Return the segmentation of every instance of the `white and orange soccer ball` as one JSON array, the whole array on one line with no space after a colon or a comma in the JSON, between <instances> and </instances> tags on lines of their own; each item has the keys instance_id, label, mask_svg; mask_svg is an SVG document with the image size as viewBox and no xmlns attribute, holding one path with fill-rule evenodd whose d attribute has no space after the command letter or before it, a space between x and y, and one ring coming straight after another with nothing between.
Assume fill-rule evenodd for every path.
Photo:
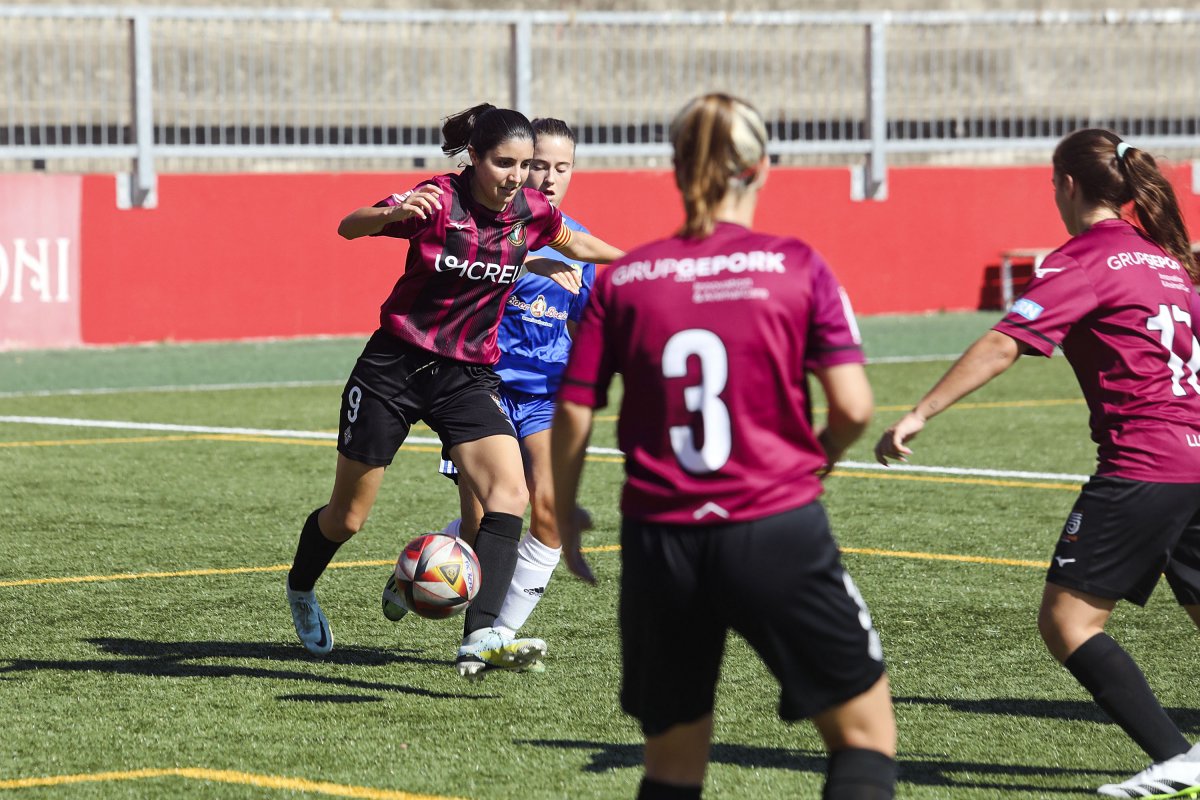
<instances>
[{"instance_id":1,"label":"white and orange soccer ball","mask_svg":"<svg viewBox=\"0 0 1200 800\"><path fill-rule=\"evenodd\" d=\"M429 533L414 538L401 552L388 588L391 592L385 592L385 615L388 610L388 595L392 593L392 601L399 600L404 608L423 617L437 619L448 617L463 611L477 595L481 579L481 570L478 558L472 548L461 540L438 533Z\"/></svg>"}]
</instances>

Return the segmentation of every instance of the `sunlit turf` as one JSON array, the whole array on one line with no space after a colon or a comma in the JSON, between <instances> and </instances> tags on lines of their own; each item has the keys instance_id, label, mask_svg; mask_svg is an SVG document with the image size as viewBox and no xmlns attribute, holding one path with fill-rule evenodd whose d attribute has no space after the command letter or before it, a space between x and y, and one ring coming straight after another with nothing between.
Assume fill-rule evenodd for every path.
<instances>
[{"instance_id":1,"label":"sunlit turf","mask_svg":"<svg viewBox=\"0 0 1200 800\"><path fill-rule=\"evenodd\" d=\"M439 527L457 512L451 485L436 474L436 447L405 447L389 472L368 528L340 552L334 568L317 585L338 642L329 660L310 659L295 641L281 587L301 522L328 495L335 453L332 442L0 423L0 702L6 724L0 743L0 788L17 797L91 798L158 797L266 798L308 796L297 780L329 782L333 796L400 797L400 792L460 798L625 798L634 796L641 757L639 730L617 707L619 652L614 626L620 554L610 549L588 554L601 583L590 589L560 570L527 630L550 641L549 671L542 675L497 674L480 684L464 684L449 667L462 621L384 620L377 607L387 565L410 536ZM1145 758L1045 653L1033 624L1044 572L1036 566L933 559L934 554L1044 563L1074 498L1071 480L1020 481L897 475L847 467L828 481L827 501L835 531L884 640L900 729L901 798L1080 798L1145 766ZM0 414L330 432L335 426L340 385L363 341L359 338L291 342L147 347L0 355ZM1095 458L1077 388L1064 360L1029 359L930 425L914 444L914 464L1087 475ZM776 686L736 637L730 644L717 706L717 737L705 794L720 798L819 797L824 761L819 738L808 724L784 725L775 717ZM1110 630L1132 652L1189 738L1200 736L1200 687L1195 632L1163 587L1144 611L1121 606ZM956 353L990 324L990 315L862 319L868 353L878 358ZM847 458L868 463L875 435L913 404L949 361L874 364L869 370L880 410L870 432ZM584 500L597 521L585 544L599 549L617 544L619 464L597 459L586 467ZM165 390L73 395L31 393L42 390L275 383L201 391ZM191 571L209 574L37 584L38 579ZM103 780L16 788L16 780L116 773ZM603 414L593 444L613 448L613 408ZM138 778L123 773L174 768L198 771Z\"/></svg>"}]
</instances>

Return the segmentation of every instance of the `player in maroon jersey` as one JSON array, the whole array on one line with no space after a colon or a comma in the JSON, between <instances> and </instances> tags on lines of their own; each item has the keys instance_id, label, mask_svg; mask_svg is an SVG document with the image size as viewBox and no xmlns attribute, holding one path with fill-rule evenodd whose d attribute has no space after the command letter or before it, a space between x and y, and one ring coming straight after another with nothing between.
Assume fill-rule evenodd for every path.
<instances>
[{"instance_id":1,"label":"player in maroon jersey","mask_svg":"<svg viewBox=\"0 0 1200 800\"><path fill-rule=\"evenodd\" d=\"M404 272L381 308L381 325L368 342L347 383L342 397L336 477L329 503L311 514L303 527L288 582L288 596L298 637L309 651L320 656L330 651L334 639L312 588L340 545L361 529L376 498L384 472L415 422L424 419L443 441L443 456L452 458L486 511L474 543L485 579L465 616L464 638L455 661L464 677L478 676L488 666L521 668L545 654L542 640L506 638L492 627L513 574L527 495L516 434L497 397L498 380L491 366L498 359L497 327L528 252L547 245L577 261L607 263L622 252L587 233L571 231L541 191L523 188L533 154L534 130L521 113L483 104L446 119L443 150L450 157L466 150L471 164L460 173L429 178L412 190L349 213L337 229L342 237L387 236L410 240ZM579 273L559 261L537 258L525 266L577 292Z\"/></svg>"},{"instance_id":2,"label":"player in maroon jersey","mask_svg":"<svg viewBox=\"0 0 1200 800\"><path fill-rule=\"evenodd\" d=\"M1163 710L1134 661L1103 629L1119 599L1144 605L1164 571L1178 601L1200 626L1200 341L1200 306L1194 286L1200 278L1174 192L1151 156L1106 130L1090 129L1070 134L1058 146L1052 159L1055 202L1071 239L1047 258L1006 317L968 349L914 409L885 432L875 448L878 460L903 459L912 452L905 446L931 418L1011 366L1022 353L1049 356L1058 346L1072 365L1089 408L1092 437L1098 444L1098 465L1066 521L1050 565L1038 619L1039 630L1049 650L1094 697L1099 705L1152 757L1153 765L1124 783L1100 787L1100 794L1118 797L1178 797L1200 788L1200 746L1192 747ZM1122 217L1125 205L1132 204L1138 226Z\"/></svg>"},{"instance_id":3,"label":"player in maroon jersey","mask_svg":"<svg viewBox=\"0 0 1200 800\"><path fill-rule=\"evenodd\" d=\"M611 378L620 372L625 386L617 433L627 469L622 498L620 622L623 664L622 707L640 721L645 738L645 773L638 798L700 798L708 758L715 688L728 630L736 630L752 645L780 683L779 715L787 721L812 717L831 752L825 798L875 800L894 796L895 729L880 642L859 592L843 566L820 502L821 477L863 431L874 409L856 326L845 295L823 259L800 239L757 233L749 228L768 169L766 129L756 111L736 98L712 93L687 104L671 126L676 180L683 197L687 219L680 234L637 248L600 275L581 322L563 382L552 433L556 502L564 558L572 573L593 582L572 517L594 410L605 406ZM828 424L818 432L810 420L806 373L815 374L829 400Z\"/></svg>"}]
</instances>

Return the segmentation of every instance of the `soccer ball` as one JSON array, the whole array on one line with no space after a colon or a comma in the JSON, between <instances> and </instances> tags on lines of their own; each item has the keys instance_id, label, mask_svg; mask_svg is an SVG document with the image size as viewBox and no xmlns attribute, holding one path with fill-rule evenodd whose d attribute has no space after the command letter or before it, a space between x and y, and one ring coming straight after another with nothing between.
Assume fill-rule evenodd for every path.
<instances>
[{"instance_id":1,"label":"soccer ball","mask_svg":"<svg viewBox=\"0 0 1200 800\"><path fill-rule=\"evenodd\" d=\"M463 611L477 595L481 579L481 570L478 558L472 548L463 541L438 533L420 535L410 542L399 555L389 589L394 585L394 598L401 600L404 608L423 617L437 619L448 617Z\"/></svg>"}]
</instances>

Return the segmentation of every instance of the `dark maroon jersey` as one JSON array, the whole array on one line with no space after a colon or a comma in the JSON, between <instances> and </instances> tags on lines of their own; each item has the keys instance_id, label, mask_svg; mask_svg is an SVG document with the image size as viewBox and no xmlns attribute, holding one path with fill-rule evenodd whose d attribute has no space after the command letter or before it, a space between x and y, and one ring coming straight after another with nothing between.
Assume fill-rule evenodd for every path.
<instances>
[{"instance_id":1,"label":"dark maroon jersey","mask_svg":"<svg viewBox=\"0 0 1200 800\"><path fill-rule=\"evenodd\" d=\"M595 408L604 407L612 375L622 373L624 392L618 425L618 442L625 455L627 477L620 506L625 517L646 521L693 525L757 519L807 504L822 493L816 472L826 461L811 424L806 369L864 361L856 326L848 301L827 265L813 249L797 239L757 233L735 224L720 223L712 235L699 241L673 237L643 246L618 261L600 276L579 326L559 398Z\"/></svg>"},{"instance_id":2,"label":"dark maroon jersey","mask_svg":"<svg viewBox=\"0 0 1200 800\"><path fill-rule=\"evenodd\" d=\"M1098 473L1144 481L1174 483L1200 482L1200 347L1196 332L1200 322L1200 302L1184 268L1131 224L1121 219L1098 222L1044 259L1023 295L995 328L1048 357L1059 346L1074 369L1089 409L1092 437L1098 445Z\"/></svg>"},{"instance_id":3,"label":"dark maroon jersey","mask_svg":"<svg viewBox=\"0 0 1200 800\"><path fill-rule=\"evenodd\" d=\"M377 235L410 239L404 272L381 308L381 327L413 345L450 358L473 363L493 364L498 360L497 329L507 301L528 251L561 243L569 234L560 214L538 190L523 188L503 211L497 213L474 201L469 186L471 167L458 174L441 175L423 182L441 187L440 206L426 220L418 217L386 225ZM399 205L406 195L392 195L375 206Z\"/></svg>"}]
</instances>

